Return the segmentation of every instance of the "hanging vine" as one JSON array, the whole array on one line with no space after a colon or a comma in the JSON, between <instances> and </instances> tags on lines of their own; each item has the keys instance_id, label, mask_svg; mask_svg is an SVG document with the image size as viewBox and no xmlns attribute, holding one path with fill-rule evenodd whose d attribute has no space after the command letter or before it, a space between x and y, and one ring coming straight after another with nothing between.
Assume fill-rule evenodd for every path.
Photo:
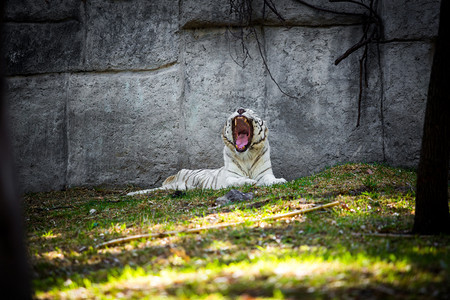
<instances>
[{"instance_id":1,"label":"hanging vine","mask_svg":"<svg viewBox=\"0 0 450 300\"><path fill-rule=\"evenodd\" d=\"M242 48L242 64L232 57L233 60L239 65L244 66L247 59L251 57L245 41L250 35L254 35L257 45L259 54L262 59L265 68L269 76L281 93L291 98L296 98L283 90L272 74L267 62L266 56L264 52L264 48L259 38L255 25L263 25L253 21L253 6L252 4L253 0L229 0L230 6L230 14L235 16L237 21L240 26L236 28L228 28L227 33L239 41L241 50ZM274 13L284 26L285 24L285 20L277 10L272 0L263 0L263 6L262 10L263 20L264 22L266 15L268 9Z\"/></svg>"},{"instance_id":2,"label":"hanging vine","mask_svg":"<svg viewBox=\"0 0 450 300\"><path fill-rule=\"evenodd\" d=\"M381 19L374 8L375 0L360 1L352 0L329 0L329 2L336 3L350 3L365 8L365 13L356 13L337 11L317 6L302 0L294 0L305 6L322 12L343 15L354 16L358 16L362 18L363 34L359 41L351 47L335 60L334 64L337 65L357 50L364 48L359 60L359 85L357 127L360 125L362 96L364 87L368 87L367 70L368 46L372 43L378 43L380 39L381 25L382 27ZM252 4L253 0L229 0L230 8L230 15L234 15L239 26L233 29L229 28L227 32L240 42L240 46L242 53L242 66L245 65L245 61L251 56L245 41L251 33L255 37L260 55L271 80L275 83L280 92L289 97L295 98L284 91L273 76L268 66L266 57L255 26L259 25L263 26L268 12L272 12L283 25L287 27L285 19L277 10L275 5L272 0L263 0L262 13L262 20L258 23L253 20L254 13ZM239 64L237 60L232 57L235 62Z\"/></svg>"}]
</instances>

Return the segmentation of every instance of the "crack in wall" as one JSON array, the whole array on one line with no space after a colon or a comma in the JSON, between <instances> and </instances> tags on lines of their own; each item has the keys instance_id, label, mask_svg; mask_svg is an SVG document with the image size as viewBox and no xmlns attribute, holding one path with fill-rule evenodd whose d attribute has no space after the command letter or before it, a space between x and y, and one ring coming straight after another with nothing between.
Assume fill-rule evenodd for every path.
<instances>
[{"instance_id":1,"label":"crack in wall","mask_svg":"<svg viewBox=\"0 0 450 300\"><path fill-rule=\"evenodd\" d=\"M65 74L108 74L115 75L113 74L134 73L143 73L156 72L168 69L173 66L178 64L178 60L176 60L154 68L146 69L116 69L94 70L79 70L64 72L49 72L35 73L31 73L12 75L6 76L6 78L21 78L32 77L52 75Z\"/></svg>"}]
</instances>

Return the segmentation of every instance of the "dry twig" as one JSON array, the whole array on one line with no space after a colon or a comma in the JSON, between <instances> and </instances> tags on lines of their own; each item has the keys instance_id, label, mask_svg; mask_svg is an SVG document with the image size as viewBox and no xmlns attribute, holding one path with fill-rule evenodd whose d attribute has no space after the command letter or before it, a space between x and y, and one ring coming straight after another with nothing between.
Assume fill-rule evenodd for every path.
<instances>
[{"instance_id":1,"label":"dry twig","mask_svg":"<svg viewBox=\"0 0 450 300\"><path fill-rule=\"evenodd\" d=\"M196 228L191 228L179 230L156 233L145 234L130 236L112 240L99 244L95 246L96 249L115 245L123 243L141 239L156 238L164 237L174 235L181 233L198 233L205 230L223 229L224 228L241 225L241 224L277 220L283 218L293 217L297 215L309 212L316 210L327 208L339 205L340 203L339 201L335 201L330 203L310 208L300 210L296 210L288 213L274 215L274 216L262 218L258 218L249 220L232 223L228 223L216 225L202 227Z\"/></svg>"}]
</instances>

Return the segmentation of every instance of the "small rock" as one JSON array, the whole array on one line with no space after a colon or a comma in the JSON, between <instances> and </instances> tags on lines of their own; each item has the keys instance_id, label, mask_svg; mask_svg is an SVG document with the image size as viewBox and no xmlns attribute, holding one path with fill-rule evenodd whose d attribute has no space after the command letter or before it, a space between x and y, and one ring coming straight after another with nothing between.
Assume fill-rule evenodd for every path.
<instances>
[{"instance_id":1,"label":"small rock","mask_svg":"<svg viewBox=\"0 0 450 300\"><path fill-rule=\"evenodd\" d=\"M216 199L216 203L219 205L223 205L228 204L234 202L239 202L253 199L254 198L254 194L252 192L246 193L241 192L237 190L233 189L234 190L231 190L225 195Z\"/></svg>"},{"instance_id":2,"label":"small rock","mask_svg":"<svg viewBox=\"0 0 450 300\"><path fill-rule=\"evenodd\" d=\"M89 212L90 215L91 213L91 215L96 213L96 210L95 209L91 209Z\"/></svg>"}]
</instances>

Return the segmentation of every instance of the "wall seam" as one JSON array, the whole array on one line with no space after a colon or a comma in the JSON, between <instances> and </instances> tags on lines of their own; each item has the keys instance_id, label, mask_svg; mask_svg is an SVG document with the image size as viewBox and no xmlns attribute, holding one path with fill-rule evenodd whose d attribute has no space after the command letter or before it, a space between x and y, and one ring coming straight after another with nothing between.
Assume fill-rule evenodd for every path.
<instances>
[{"instance_id":1,"label":"wall seam","mask_svg":"<svg viewBox=\"0 0 450 300\"><path fill-rule=\"evenodd\" d=\"M54 24L58 24L72 22L79 22L81 21L76 18L75 18L70 17L61 19L53 20L27 20L17 21L10 19L6 19L4 20L4 24L13 25L41 25Z\"/></svg>"},{"instance_id":2,"label":"wall seam","mask_svg":"<svg viewBox=\"0 0 450 300\"><path fill-rule=\"evenodd\" d=\"M95 70L90 71L82 70L69 70L66 72L52 72L34 73L14 74L6 76L6 78L14 78L29 77L44 76L58 74L64 74L68 72L72 74L111 74L109 75L128 73L143 73L163 71L177 64L178 64L178 60L150 69L122 69L124 70L117 69Z\"/></svg>"},{"instance_id":3,"label":"wall seam","mask_svg":"<svg viewBox=\"0 0 450 300\"><path fill-rule=\"evenodd\" d=\"M82 59L81 64L81 68L84 70L86 68L86 64L87 54L86 56L87 50L87 41L88 29L87 22L88 18L87 1L82 1L82 5L83 13L80 13L81 17L81 23L83 27L82 49L82 53L81 58Z\"/></svg>"},{"instance_id":4,"label":"wall seam","mask_svg":"<svg viewBox=\"0 0 450 300\"><path fill-rule=\"evenodd\" d=\"M206 29L210 30L228 28L233 29L237 28L258 27L281 28L279 27L288 28L325 28L323 29L338 27L346 27L359 26L364 24L363 22L345 23L332 23L323 25L321 24L314 25L308 24L265 24L260 22L256 22L248 25L230 24L212 24L204 23L206 24L185 25L179 28L182 30L186 30L186 31L190 30L194 31L200 29Z\"/></svg>"},{"instance_id":5,"label":"wall seam","mask_svg":"<svg viewBox=\"0 0 450 300\"><path fill-rule=\"evenodd\" d=\"M63 142L65 162L64 171L64 188L70 187L69 186L68 178L69 166L69 129L70 123L69 125L68 108L69 102L70 80L70 72L69 74L65 74L64 79L65 77L65 93L64 102L65 100L64 107L64 114L63 137Z\"/></svg>"},{"instance_id":6,"label":"wall seam","mask_svg":"<svg viewBox=\"0 0 450 300\"><path fill-rule=\"evenodd\" d=\"M178 53L179 71L178 71L180 83L179 106L178 106L180 114L180 121L178 131L179 146L178 151L179 151L178 156L177 166L179 170L188 167L189 163L189 158L186 154L186 119L185 108L186 96L185 91L186 87L185 68L185 36L186 32L180 27L182 15L182 0L178 0L178 7L179 8L178 15L178 30L177 34L180 34Z\"/></svg>"},{"instance_id":7,"label":"wall seam","mask_svg":"<svg viewBox=\"0 0 450 300\"><path fill-rule=\"evenodd\" d=\"M380 71L380 92L381 90L380 99L380 111L381 133L381 140L382 158L382 162L385 163L386 161L386 135L385 137L386 131L384 119L384 100L385 95L384 76L384 67L381 51L380 45L381 41L376 43L377 53L377 60ZM381 0L376 2L377 11L381 12L385 11L383 7L385 1ZM382 40L384 37L384 23L382 20L379 34Z\"/></svg>"}]
</instances>

